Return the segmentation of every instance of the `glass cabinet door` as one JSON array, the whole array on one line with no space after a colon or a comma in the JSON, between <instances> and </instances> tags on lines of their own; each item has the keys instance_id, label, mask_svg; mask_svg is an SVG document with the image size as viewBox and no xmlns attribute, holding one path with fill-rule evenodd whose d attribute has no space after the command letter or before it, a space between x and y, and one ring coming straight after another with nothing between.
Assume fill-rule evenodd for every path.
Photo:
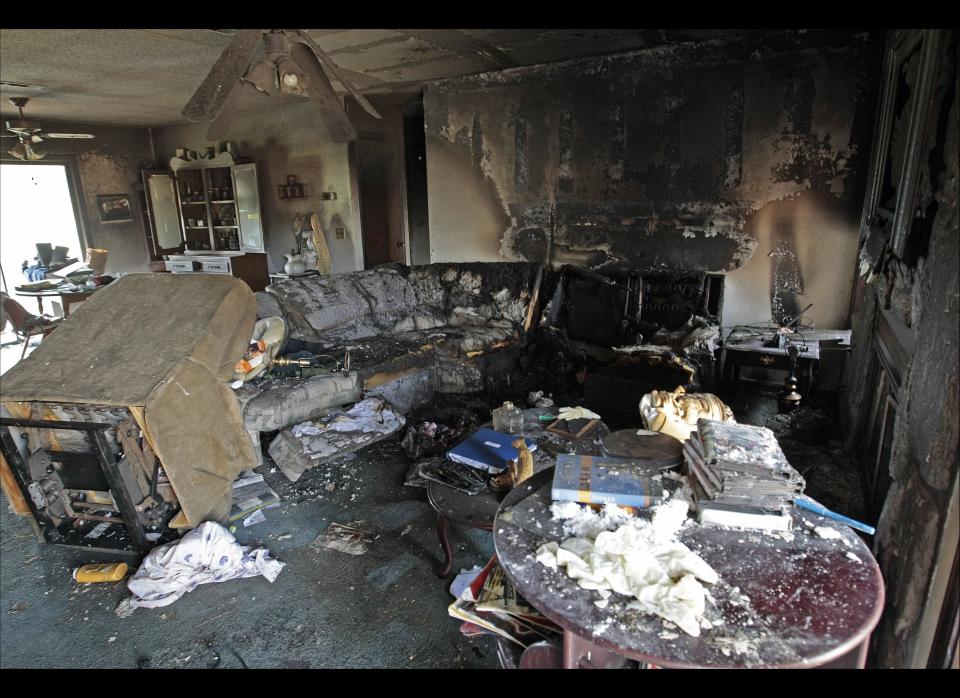
<instances>
[{"instance_id":1,"label":"glass cabinet door","mask_svg":"<svg viewBox=\"0 0 960 698\"><path fill-rule=\"evenodd\" d=\"M241 245L243 252L264 252L263 230L259 202L257 177L255 163L234 166L235 194L238 217L238 224L240 228Z\"/></svg>"}]
</instances>

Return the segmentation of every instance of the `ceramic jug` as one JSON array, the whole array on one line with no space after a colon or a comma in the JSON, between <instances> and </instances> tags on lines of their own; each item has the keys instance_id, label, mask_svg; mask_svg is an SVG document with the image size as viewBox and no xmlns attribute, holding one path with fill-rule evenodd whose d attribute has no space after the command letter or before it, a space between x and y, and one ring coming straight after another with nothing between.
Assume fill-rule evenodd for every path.
<instances>
[{"instance_id":1,"label":"ceramic jug","mask_svg":"<svg viewBox=\"0 0 960 698\"><path fill-rule=\"evenodd\" d=\"M297 275L302 274L306 271L306 267L301 255L297 254L284 255L284 257L287 260L284 266L285 273L289 275Z\"/></svg>"}]
</instances>

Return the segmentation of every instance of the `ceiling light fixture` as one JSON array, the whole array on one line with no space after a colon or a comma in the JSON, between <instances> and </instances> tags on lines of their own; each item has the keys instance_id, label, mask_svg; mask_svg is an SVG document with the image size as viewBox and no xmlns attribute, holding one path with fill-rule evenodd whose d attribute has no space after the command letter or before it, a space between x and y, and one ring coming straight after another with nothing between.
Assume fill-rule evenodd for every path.
<instances>
[{"instance_id":1,"label":"ceiling light fixture","mask_svg":"<svg viewBox=\"0 0 960 698\"><path fill-rule=\"evenodd\" d=\"M35 161L43 159L46 156L46 152L35 148L28 143L20 142L7 152L12 156L20 160L27 161Z\"/></svg>"}]
</instances>

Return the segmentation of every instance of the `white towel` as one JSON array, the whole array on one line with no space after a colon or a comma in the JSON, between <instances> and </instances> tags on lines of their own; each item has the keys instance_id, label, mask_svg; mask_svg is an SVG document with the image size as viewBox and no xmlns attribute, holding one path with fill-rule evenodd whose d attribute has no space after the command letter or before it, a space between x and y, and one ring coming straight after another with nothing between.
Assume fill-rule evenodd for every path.
<instances>
[{"instance_id":1,"label":"white towel","mask_svg":"<svg viewBox=\"0 0 960 698\"><path fill-rule=\"evenodd\" d=\"M128 615L137 607L154 608L169 605L201 584L226 581L231 579L261 575L273 582L286 563L270 558L268 549L262 548L241 547L230 532L218 523L205 521L178 541L153 549L144 559L140 567L126 583L133 595L121 602L116 611L122 617Z\"/></svg>"}]
</instances>

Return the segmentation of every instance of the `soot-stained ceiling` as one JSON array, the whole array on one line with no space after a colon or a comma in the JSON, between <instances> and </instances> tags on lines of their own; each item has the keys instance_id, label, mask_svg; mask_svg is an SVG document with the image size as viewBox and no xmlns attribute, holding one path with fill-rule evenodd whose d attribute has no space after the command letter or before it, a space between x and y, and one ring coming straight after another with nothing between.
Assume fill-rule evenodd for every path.
<instances>
[{"instance_id":1,"label":"soot-stained ceiling","mask_svg":"<svg viewBox=\"0 0 960 698\"><path fill-rule=\"evenodd\" d=\"M179 113L228 43L235 29L0 29L0 114L8 118L16 113L6 99L13 96L31 96L27 117L60 121L154 127L185 122ZM366 94L416 91L424 82L509 68L715 38L743 33L749 30L578 29L308 29L311 36L355 85ZM240 102L241 112L272 108L282 100L292 104L302 98L253 95ZM342 86L334 79L333 87L343 93Z\"/></svg>"}]
</instances>

